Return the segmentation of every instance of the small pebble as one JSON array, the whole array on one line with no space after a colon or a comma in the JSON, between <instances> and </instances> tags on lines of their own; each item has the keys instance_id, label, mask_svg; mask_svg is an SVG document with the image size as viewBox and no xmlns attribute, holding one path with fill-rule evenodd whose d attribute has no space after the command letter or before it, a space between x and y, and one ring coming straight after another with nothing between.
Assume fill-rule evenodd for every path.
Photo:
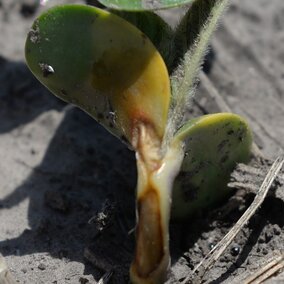
<instances>
[{"instance_id":1,"label":"small pebble","mask_svg":"<svg viewBox=\"0 0 284 284\"><path fill-rule=\"evenodd\" d=\"M29 17L33 15L36 11L39 5L39 1L35 0L23 0L25 1L21 1L20 13L25 17Z\"/></svg>"},{"instance_id":2,"label":"small pebble","mask_svg":"<svg viewBox=\"0 0 284 284\"><path fill-rule=\"evenodd\" d=\"M276 235L280 235L281 234L281 230L279 226L276 224L275 224L273 228L273 233Z\"/></svg>"},{"instance_id":3,"label":"small pebble","mask_svg":"<svg viewBox=\"0 0 284 284\"><path fill-rule=\"evenodd\" d=\"M264 248L263 248L262 252L265 256L266 255L268 254L268 250Z\"/></svg>"},{"instance_id":4,"label":"small pebble","mask_svg":"<svg viewBox=\"0 0 284 284\"><path fill-rule=\"evenodd\" d=\"M79 279L79 283L82 284L90 283L89 282L89 280L83 277L80 277Z\"/></svg>"},{"instance_id":5,"label":"small pebble","mask_svg":"<svg viewBox=\"0 0 284 284\"><path fill-rule=\"evenodd\" d=\"M208 247L211 251L215 246L215 244L213 243L209 243L208 246Z\"/></svg>"},{"instance_id":6,"label":"small pebble","mask_svg":"<svg viewBox=\"0 0 284 284\"><path fill-rule=\"evenodd\" d=\"M68 251L63 249L59 251L58 254L60 258L61 259L66 258L68 255Z\"/></svg>"},{"instance_id":7,"label":"small pebble","mask_svg":"<svg viewBox=\"0 0 284 284\"><path fill-rule=\"evenodd\" d=\"M232 256L235 256L239 255L240 251L240 247L237 245L236 245L231 248L231 252L230 250Z\"/></svg>"},{"instance_id":8,"label":"small pebble","mask_svg":"<svg viewBox=\"0 0 284 284\"><path fill-rule=\"evenodd\" d=\"M46 268L46 265L42 263L41 262L38 266L38 269L43 270L47 269Z\"/></svg>"},{"instance_id":9,"label":"small pebble","mask_svg":"<svg viewBox=\"0 0 284 284\"><path fill-rule=\"evenodd\" d=\"M272 233L269 231L270 232L265 232L265 242L268 243L273 237Z\"/></svg>"},{"instance_id":10,"label":"small pebble","mask_svg":"<svg viewBox=\"0 0 284 284\"><path fill-rule=\"evenodd\" d=\"M265 239L262 235L260 238L259 236L258 243L261 243L259 244L265 243Z\"/></svg>"}]
</instances>

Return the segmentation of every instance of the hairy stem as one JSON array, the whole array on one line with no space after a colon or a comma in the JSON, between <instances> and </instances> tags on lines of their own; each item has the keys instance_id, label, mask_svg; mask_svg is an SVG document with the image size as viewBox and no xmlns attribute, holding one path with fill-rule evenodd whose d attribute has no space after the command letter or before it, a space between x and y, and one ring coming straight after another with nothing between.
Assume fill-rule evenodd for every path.
<instances>
[{"instance_id":1,"label":"hairy stem","mask_svg":"<svg viewBox=\"0 0 284 284\"><path fill-rule=\"evenodd\" d=\"M184 115L195 92L197 82L197 78L199 73L211 38L225 9L228 4L229 0L195 0L177 28L175 34L175 40L177 47L178 66L176 68L171 77L172 99L165 136L164 141L165 147L169 143L176 132L182 125L184 122Z\"/></svg>"}]
</instances>

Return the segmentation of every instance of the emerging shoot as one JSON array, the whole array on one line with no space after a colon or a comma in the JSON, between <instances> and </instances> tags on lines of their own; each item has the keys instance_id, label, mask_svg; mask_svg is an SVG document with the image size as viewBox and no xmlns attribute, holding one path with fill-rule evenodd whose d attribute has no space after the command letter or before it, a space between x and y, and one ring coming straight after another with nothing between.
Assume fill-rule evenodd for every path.
<instances>
[{"instance_id":1,"label":"emerging shoot","mask_svg":"<svg viewBox=\"0 0 284 284\"><path fill-rule=\"evenodd\" d=\"M230 173L237 162L246 162L249 157L251 142L251 133L245 121L235 114L217 114L209 115L184 122L184 112L188 103L188 95L194 93L198 71L211 36L227 1L217 1L196 0L178 28L174 32L155 14L148 12L146 16L136 14L141 21L135 20L135 15L127 12L115 12L139 26L141 30L115 14L92 7L80 5L67 5L55 7L43 13L34 23L28 35L25 48L27 64L33 73L50 91L63 100L79 107L90 115L136 152L138 176L137 187L137 223L135 256L130 269L130 278L133 283L163 283L166 279L170 261L168 229L173 195L173 216L183 218L196 211L214 204L228 195L226 184ZM134 9L144 8L139 4L146 3L151 8L152 1L119 1L120 4L132 5ZM157 27L162 30L157 33L160 37L164 31L167 36L157 45L153 31ZM158 2L165 8L179 2L167 0ZM180 48L179 57L170 52L182 42L186 43ZM191 39L187 41L187 26L192 27ZM198 22L193 16L203 9L203 13ZM101 1L113 7L113 1ZM149 28L145 19L151 19ZM172 35L172 43L166 40ZM192 1L181 1L181 4Z\"/></svg>"}]
</instances>

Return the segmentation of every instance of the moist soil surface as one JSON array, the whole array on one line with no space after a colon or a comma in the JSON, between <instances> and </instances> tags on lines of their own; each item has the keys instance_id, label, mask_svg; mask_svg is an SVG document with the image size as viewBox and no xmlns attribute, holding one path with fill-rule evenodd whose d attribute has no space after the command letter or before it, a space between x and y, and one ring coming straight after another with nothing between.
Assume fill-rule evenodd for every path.
<instances>
[{"instance_id":1,"label":"moist soil surface","mask_svg":"<svg viewBox=\"0 0 284 284\"><path fill-rule=\"evenodd\" d=\"M33 20L39 13L51 6L66 2L79 3L79 1L64 1L52 0L40 6L36 0L0 0L0 216L0 251L17 282L33 284L48 283L98 283L104 274L111 271L112 275L108 283L128 283L128 270L134 249L136 167L134 153L79 109L64 103L53 96L33 77L24 62L24 41ZM266 159L274 160L284 147L284 0L267 1L263 0L233 1L212 41L214 58L208 76L210 81L234 112L244 116L253 129L255 142ZM205 276L204 283L245 283L244 279L284 251L284 200L280 185L276 195L270 194L252 219L241 231L219 260ZM180 223L174 222L170 225L172 265L168 283L180 283L236 222L255 197L252 193L246 193L240 198L235 198L232 206L225 204L209 212L204 212ZM202 82L189 111L191 116L220 111L210 96L210 89L204 87ZM164 13L168 22L175 24L180 14L180 9ZM284 283L284 273L269 278L265 283ZM267 167L262 168L258 163L259 170L267 171Z\"/></svg>"}]
</instances>

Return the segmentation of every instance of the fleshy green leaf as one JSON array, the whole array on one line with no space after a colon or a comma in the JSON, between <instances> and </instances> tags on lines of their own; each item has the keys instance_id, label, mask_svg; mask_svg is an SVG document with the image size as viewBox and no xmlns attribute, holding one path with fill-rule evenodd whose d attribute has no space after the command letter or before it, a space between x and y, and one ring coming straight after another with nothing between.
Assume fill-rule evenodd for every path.
<instances>
[{"instance_id":1,"label":"fleshy green leaf","mask_svg":"<svg viewBox=\"0 0 284 284\"><path fill-rule=\"evenodd\" d=\"M163 58L168 68L170 70L174 59L174 55L176 51L174 48L174 40L173 42L174 34L172 28L158 15L153 12L149 11L139 12L141 11L135 12L131 12L115 10L112 10L113 13L123 18L135 26L140 30L147 35L147 36L152 42L158 50Z\"/></svg>"},{"instance_id":2,"label":"fleshy green leaf","mask_svg":"<svg viewBox=\"0 0 284 284\"><path fill-rule=\"evenodd\" d=\"M194 0L154 0L156 1L150 0L98 0L99 2L109 8L113 9L131 11L155 10L159 9L163 9L177 6L187 4L192 2Z\"/></svg>"},{"instance_id":3,"label":"fleshy green leaf","mask_svg":"<svg viewBox=\"0 0 284 284\"><path fill-rule=\"evenodd\" d=\"M252 140L251 132L246 122L240 117L234 114L228 113L220 113L200 117L190 121L184 126L179 131L175 137L175 139L185 142L185 156L180 173L176 179L173 194L173 217L181 218L213 205L225 199L230 194L230 190L226 186L229 180L230 175L237 162L248 162L250 155L250 151Z\"/></svg>"},{"instance_id":4,"label":"fleshy green leaf","mask_svg":"<svg viewBox=\"0 0 284 284\"><path fill-rule=\"evenodd\" d=\"M26 58L28 66L37 78L53 93L65 101L70 102L78 106L101 123L112 133L131 142L135 124L142 121L152 125L159 137L163 136L167 118L170 95L170 87L167 69L161 56L147 36L135 27L120 17L94 7L82 5L65 5L52 8L43 14L35 21L26 41Z\"/></svg>"},{"instance_id":5,"label":"fleshy green leaf","mask_svg":"<svg viewBox=\"0 0 284 284\"><path fill-rule=\"evenodd\" d=\"M184 114L195 91L195 89L199 72L212 35L224 10L227 6L228 0L195 0L177 28L175 36L175 43L177 51L177 55L176 64L179 64L171 78L172 94L172 98L166 136L166 141L170 141L176 130L180 128L183 122Z\"/></svg>"}]
</instances>

